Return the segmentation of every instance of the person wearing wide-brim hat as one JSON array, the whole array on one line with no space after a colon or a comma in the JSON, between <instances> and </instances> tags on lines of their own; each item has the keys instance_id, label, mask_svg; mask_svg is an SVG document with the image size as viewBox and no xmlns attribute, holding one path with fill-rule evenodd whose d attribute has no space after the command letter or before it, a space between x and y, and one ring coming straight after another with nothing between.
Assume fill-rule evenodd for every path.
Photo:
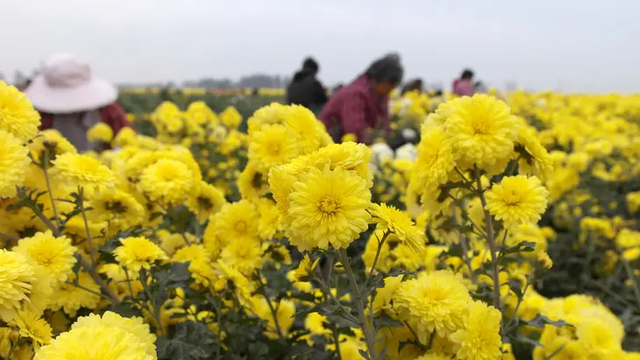
<instances>
[{"instance_id":1,"label":"person wearing wide-brim hat","mask_svg":"<svg viewBox=\"0 0 640 360\"><path fill-rule=\"evenodd\" d=\"M91 150L91 145L87 139L86 133L91 127L100 122L104 122L112 128L115 136L123 127L131 127L124 111L116 101L118 96L118 89L108 81L94 77L88 64L72 54L56 54L44 61L39 74L25 90L25 95L29 98L35 109L41 113L41 130L52 128L58 130L64 136L80 151Z\"/></svg>"}]
</instances>

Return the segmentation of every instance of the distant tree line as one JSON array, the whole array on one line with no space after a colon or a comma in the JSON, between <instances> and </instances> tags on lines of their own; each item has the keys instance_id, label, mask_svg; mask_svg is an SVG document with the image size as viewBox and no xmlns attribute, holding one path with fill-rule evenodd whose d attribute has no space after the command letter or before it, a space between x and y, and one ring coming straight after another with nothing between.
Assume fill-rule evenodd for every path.
<instances>
[{"instance_id":1,"label":"distant tree line","mask_svg":"<svg viewBox=\"0 0 640 360\"><path fill-rule=\"evenodd\" d=\"M234 81L228 78L204 78L196 80L191 80L185 81L180 85L173 81L167 82L141 83L122 83L117 85L124 88L129 87L147 87L176 88L180 87L187 88L218 88L222 89L235 88L284 88L290 80L289 77L277 75L256 74L241 77L238 81Z\"/></svg>"}]
</instances>

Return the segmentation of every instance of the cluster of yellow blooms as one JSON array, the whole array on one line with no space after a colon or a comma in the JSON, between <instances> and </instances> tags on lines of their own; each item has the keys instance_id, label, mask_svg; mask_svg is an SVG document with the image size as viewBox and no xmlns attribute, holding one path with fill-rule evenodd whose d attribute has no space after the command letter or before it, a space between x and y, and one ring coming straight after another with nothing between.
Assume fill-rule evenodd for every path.
<instances>
[{"instance_id":1,"label":"cluster of yellow blooms","mask_svg":"<svg viewBox=\"0 0 640 360\"><path fill-rule=\"evenodd\" d=\"M247 121L247 133L237 130L244 119L232 106L217 115L203 102L194 102L184 111L167 101L145 118L155 136L144 136L126 128L116 134L106 125L98 124L86 134L91 142L108 144L107 151L80 153L55 130L38 131L40 117L22 93L0 81L0 236L4 240L0 255L0 358L22 359L154 360L170 358L165 341L181 323L201 323L219 344L216 357L229 349L224 341L240 334L222 326L224 315L245 316L261 326L260 333L266 340L336 353L339 359L474 360L515 359L514 343L523 338L540 344L528 350L532 359L638 359L640 355L623 350L624 326L598 299L579 294L549 300L532 289L538 275L552 267L548 245L557 239L553 228L536 225L550 205L556 207L552 224L557 230L579 221L580 237L575 244L614 243L622 251L609 250L609 262L634 262L640 258L640 236L623 217L610 217L601 204L585 210L579 205L588 200L577 184L587 175L603 182L630 178L640 172L640 128L624 118L640 113L639 103L613 98L615 119L603 116L583 98L572 100L553 94L511 94L507 104L493 95L477 95L440 101L412 92L392 107L411 124L420 126L420 141L416 147L388 153L380 143L370 147L350 141L334 144L322 123L305 107L274 104L259 109ZM183 263L190 279L185 287L170 287L156 273ZM268 291L267 268L282 272L287 284L276 296ZM633 215L640 210L640 192L627 192L622 205ZM125 317L113 311L125 303L141 316ZM522 117L539 119L546 130L538 130ZM208 299L210 307L199 307L190 297ZM190 358L214 358L214 353Z\"/></svg>"}]
</instances>

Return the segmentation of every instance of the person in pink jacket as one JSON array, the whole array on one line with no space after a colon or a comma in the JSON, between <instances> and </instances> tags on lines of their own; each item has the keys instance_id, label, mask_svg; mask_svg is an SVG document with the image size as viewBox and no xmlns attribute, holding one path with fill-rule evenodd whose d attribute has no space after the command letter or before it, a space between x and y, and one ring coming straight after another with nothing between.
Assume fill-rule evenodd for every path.
<instances>
[{"instance_id":1,"label":"person in pink jacket","mask_svg":"<svg viewBox=\"0 0 640 360\"><path fill-rule=\"evenodd\" d=\"M469 69L465 69L462 74L461 77L457 79L453 82L452 89L453 94L457 96L473 96L476 90L472 82L474 75L473 71Z\"/></svg>"}]
</instances>

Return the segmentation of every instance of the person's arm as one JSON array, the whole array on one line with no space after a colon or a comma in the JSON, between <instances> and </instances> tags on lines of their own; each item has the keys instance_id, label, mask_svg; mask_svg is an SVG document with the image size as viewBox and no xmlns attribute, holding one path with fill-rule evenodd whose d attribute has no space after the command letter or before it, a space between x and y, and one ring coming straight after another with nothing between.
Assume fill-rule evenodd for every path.
<instances>
[{"instance_id":1,"label":"person's arm","mask_svg":"<svg viewBox=\"0 0 640 360\"><path fill-rule=\"evenodd\" d=\"M344 100L341 112L341 117L343 129L343 134L350 133L356 135L359 142L368 143L372 142L371 136L371 132L368 128L368 125L366 117L366 99L363 94L357 93L351 93L348 98Z\"/></svg>"},{"instance_id":2,"label":"person's arm","mask_svg":"<svg viewBox=\"0 0 640 360\"><path fill-rule=\"evenodd\" d=\"M101 120L112 128L115 136L123 127L131 127L131 123L127 120L125 112L122 108L118 103L115 102L104 107L100 112Z\"/></svg>"}]
</instances>

